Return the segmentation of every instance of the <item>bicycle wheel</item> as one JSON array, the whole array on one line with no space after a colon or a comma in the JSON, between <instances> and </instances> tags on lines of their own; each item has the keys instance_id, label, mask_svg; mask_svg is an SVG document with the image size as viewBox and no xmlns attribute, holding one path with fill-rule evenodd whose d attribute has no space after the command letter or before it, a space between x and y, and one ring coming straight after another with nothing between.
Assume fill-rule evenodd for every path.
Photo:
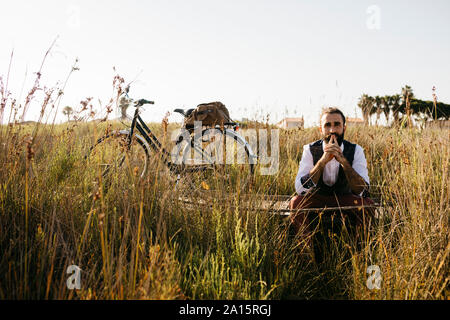
<instances>
[{"instance_id":1,"label":"bicycle wheel","mask_svg":"<svg viewBox=\"0 0 450 320\"><path fill-rule=\"evenodd\" d=\"M133 136L131 145L128 144L129 133L126 129L119 131L114 131L97 140L96 144L91 147L88 153L85 157L86 161L84 175L88 183L94 181L100 181L104 187L109 188L113 185L120 186L129 183L133 183L134 180L142 178L146 175L147 171L149 154L147 146L143 138L138 135Z\"/></svg>"},{"instance_id":2,"label":"bicycle wheel","mask_svg":"<svg viewBox=\"0 0 450 320\"><path fill-rule=\"evenodd\" d=\"M243 138L233 131L225 129L215 128L208 128L203 130L201 138L196 141L195 137L191 137L191 141L185 142L185 145L180 155L181 161L187 168L194 168L197 166L208 166L208 170L205 170L186 174L185 180L189 180L197 189L202 190L224 191L228 193L241 192L247 191L252 184L255 169L256 159L250 147Z\"/></svg>"}]
</instances>

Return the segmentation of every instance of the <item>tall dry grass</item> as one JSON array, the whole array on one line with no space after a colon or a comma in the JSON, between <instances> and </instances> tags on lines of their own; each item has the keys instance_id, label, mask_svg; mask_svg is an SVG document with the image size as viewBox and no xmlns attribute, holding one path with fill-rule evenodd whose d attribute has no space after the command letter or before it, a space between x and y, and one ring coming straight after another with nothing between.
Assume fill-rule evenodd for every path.
<instances>
[{"instance_id":1,"label":"tall dry grass","mask_svg":"<svg viewBox=\"0 0 450 320\"><path fill-rule=\"evenodd\" d=\"M449 161L448 132L440 130L398 130L383 128L348 129L347 138L361 145L365 149L372 186L372 196L386 203L383 215L360 250L342 237L331 251L321 269L315 264L304 247L290 231L288 222L270 213L250 209L259 206L257 202L244 206L233 196L215 199L210 206L187 206L180 202L166 171L153 169L145 179L104 193L95 181L82 181L82 157L96 131L100 135L103 129L92 123L58 125L50 136L49 127L43 126L41 143L30 146L28 134L33 128L17 125L2 128L0 220L1 235L0 242L0 295L2 299L128 299L133 298L168 299L186 298L197 299L268 299L301 298L402 299L442 299L447 297L449 251L448 230L449 208L448 167ZM257 176L253 195L270 194L293 194L294 181L303 145L317 138L316 129L301 131L282 131L280 139L280 169L276 176ZM82 270L82 290L69 291L66 286L66 267L76 263ZM383 273L381 290L369 290L366 286L368 265L378 265ZM152 158L152 166L163 166L156 158Z\"/></svg>"},{"instance_id":2,"label":"tall dry grass","mask_svg":"<svg viewBox=\"0 0 450 320\"><path fill-rule=\"evenodd\" d=\"M345 299L448 299L449 241L449 131L436 129L348 128L345 138L363 146L368 163L372 196L385 204L382 216L372 227L364 243L357 245L343 233L335 236L321 265L315 263L305 243L293 233L288 221L267 211L256 210L260 195L294 195L294 183L303 146L320 137L317 129L280 131L280 165L277 174L269 176L256 175L249 202L242 201L241 195L230 195L220 191L206 206L190 206L178 201L182 191L174 188L173 179L154 153L151 157L151 169L145 179L132 178L125 183L115 185L106 192L101 179L84 179L85 165L83 157L90 145L109 128L121 127L119 122L75 122L58 125L42 123L23 125L14 122L0 127L0 299L311 299L320 298ZM66 268L74 263L82 269L81 290L68 290ZM368 265L377 265L381 268L382 281L380 290L369 290L366 285ZM151 124L158 136L165 135L159 124ZM10 96L3 100L16 111ZM89 112L89 99L83 106Z\"/></svg>"}]
</instances>

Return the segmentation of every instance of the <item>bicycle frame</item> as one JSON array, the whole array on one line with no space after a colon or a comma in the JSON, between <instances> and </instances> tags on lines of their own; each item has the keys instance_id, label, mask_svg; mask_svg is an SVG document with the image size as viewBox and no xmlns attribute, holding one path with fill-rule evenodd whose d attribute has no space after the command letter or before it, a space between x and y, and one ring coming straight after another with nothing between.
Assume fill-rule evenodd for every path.
<instances>
[{"instance_id":1,"label":"bicycle frame","mask_svg":"<svg viewBox=\"0 0 450 320\"><path fill-rule=\"evenodd\" d=\"M131 148L132 139L135 129L141 134L150 146L154 151L162 154L161 156L164 163L172 170L173 164L168 160L171 156L170 153L165 150L162 145L157 138L146 124L139 114L139 107L136 108L130 129L130 132L128 138L128 148Z\"/></svg>"},{"instance_id":2,"label":"bicycle frame","mask_svg":"<svg viewBox=\"0 0 450 320\"><path fill-rule=\"evenodd\" d=\"M128 137L127 147L131 149L132 138L136 130L139 132L153 150L159 154L164 163L169 169L171 171L175 173L186 172L197 172L201 170L205 170L212 167L213 159L201 148L191 141L191 147L195 148L205 158L207 163L188 167L184 164L172 163L170 160L172 156L167 150L165 150L161 143L146 124L139 114L139 110L140 106L137 106L132 121ZM248 147L250 153L248 156L251 163L258 157L253 154L249 145L246 141L232 130L224 129L219 129L224 131L224 135L227 131L235 140Z\"/></svg>"},{"instance_id":3,"label":"bicycle frame","mask_svg":"<svg viewBox=\"0 0 450 320\"><path fill-rule=\"evenodd\" d=\"M187 168L184 164L175 164L170 161L172 155L168 151L164 149L161 143L146 124L139 114L139 105L135 111L130 130L127 143L128 143L127 147L131 149L132 138L134 133L136 129L142 136L154 151L160 154L160 156L164 163L169 169L171 171L175 173L188 172L196 172L208 169L208 166L202 165L198 165L194 167ZM196 148L203 154L204 154L203 150L200 148Z\"/></svg>"}]
</instances>

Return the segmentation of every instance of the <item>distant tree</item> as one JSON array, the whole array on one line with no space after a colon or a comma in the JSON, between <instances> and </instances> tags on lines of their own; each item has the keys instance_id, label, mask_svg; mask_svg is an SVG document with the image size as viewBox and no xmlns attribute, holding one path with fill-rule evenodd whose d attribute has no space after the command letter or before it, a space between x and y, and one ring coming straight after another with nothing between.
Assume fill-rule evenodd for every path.
<instances>
[{"instance_id":1,"label":"distant tree","mask_svg":"<svg viewBox=\"0 0 450 320\"><path fill-rule=\"evenodd\" d=\"M70 117L73 113L73 109L69 106L67 106L63 108L62 113L67 116L67 120L68 122L70 121Z\"/></svg>"},{"instance_id":2,"label":"distant tree","mask_svg":"<svg viewBox=\"0 0 450 320\"><path fill-rule=\"evenodd\" d=\"M389 118L391 109L392 101L392 97L387 95L383 97L382 98L382 110L385 116L387 125L389 122Z\"/></svg>"},{"instance_id":3,"label":"distant tree","mask_svg":"<svg viewBox=\"0 0 450 320\"><path fill-rule=\"evenodd\" d=\"M402 107L401 100L401 96L400 94L396 94L392 96L391 97L391 109L393 113L393 121L395 126L398 126L400 122L400 113L402 110L401 105Z\"/></svg>"},{"instance_id":4,"label":"distant tree","mask_svg":"<svg viewBox=\"0 0 450 320\"><path fill-rule=\"evenodd\" d=\"M411 105L411 109L415 116L421 119L427 119L446 120L450 119L450 105L440 102L436 102L436 107L433 101L425 101L417 99L412 99L410 105Z\"/></svg>"},{"instance_id":5,"label":"distant tree","mask_svg":"<svg viewBox=\"0 0 450 320\"><path fill-rule=\"evenodd\" d=\"M436 119L439 120L450 120L450 105L440 102L436 102ZM431 100L430 103L432 103Z\"/></svg>"},{"instance_id":6,"label":"distant tree","mask_svg":"<svg viewBox=\"0 0 450 320\"><path fill-rule=\"evenodd\" d=\"M376 115L376 102L374 97L370 96L369 97L369 102L370 100L369 107L370 105L369 112L369 123L371 126L372 122L372 117L375 113Z\"/></svg>"},{"instance_id":7,"label":"distant tree","mask_svg":"<svg viewBox=\"0 0 450 320\"><path fill-rule=\"evenodd\" d=\"M408 85L404 85L406 86L402 88L402 92L401 94L404 102L408 97L410 100L414 98L414 94L412 88Z\"/></svg>"},{"instance_id":8,"label":"distant tree","mask_svg":"<svg viewBox=\"0 0 450 320\"><path fill-rule=\"evenodd\" d=\"M407 85L402 88L401 94L397 94L390 96L387 95L382 97L380 96L372 97L366 94L364 94L359 98L358 105L362 112L365 124L370 124L371 118L372 115L376 114L376 126L378 123L381 113L384 113L387 122L389 123L390 112L392 111L393 121L393 125L399 127L403 122L403 126L412 126L411 118L424 123L431 119L440 120L450 120L450 105L441 102L437 102L436 96L433 94L433 101L425 101L415 98L412 88Z\"/></svg>"},{"instance_id":9,"label":"distant tree","mask_svg":"<svg viewBox=\"0 0 450 320\"><path fill-rule=\"evenodd\" d=\"M376 122L376 126L378 126L378 122L381 114L382 112L382 108L383 98L377 95L374 99L375 99L375 104Z\"/></svg>"},{"instance_id":10,"label":"distant tree","mask_svg":"<svg viewBox=\"0 0 450 320\"><path fill-rule=\"evenodd\" d=\"M369 121L371 109L373 109L373 102L371 97L366 94L364 94L359 98L358 105L358 106L361 110L365 125L369 125Z\"/></svg>"}]
</instances>

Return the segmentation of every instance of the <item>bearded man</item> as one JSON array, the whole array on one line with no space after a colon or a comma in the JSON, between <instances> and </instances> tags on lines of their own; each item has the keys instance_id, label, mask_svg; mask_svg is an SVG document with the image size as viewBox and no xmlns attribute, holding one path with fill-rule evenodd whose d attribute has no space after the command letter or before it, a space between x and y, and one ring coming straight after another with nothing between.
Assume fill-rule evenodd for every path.
<instances>
[{"instance_id":1,"label":"bearded man","mask_svg":"<svg viewBox=\"0 0 450 320\"><path fill-rule=\"evenodd\" d=\"M325 108L321 115L320 131L322 139L304 146L295 185L297 195L290 202L290 209L322 208L327 207L361 206L374 205L373 201L369 197L369 180L366 159L362 147L343 139L346 129L346 120L344 115L338 108ZM307 214L303 210L292 213L290 218L297 232L303 232L305 236L311 233L311 213ZM358 226L364 221L363 215L371 216L374 211L356 209L344 212L349 216L351 216Z\"/></svg>"}]
</instances>

